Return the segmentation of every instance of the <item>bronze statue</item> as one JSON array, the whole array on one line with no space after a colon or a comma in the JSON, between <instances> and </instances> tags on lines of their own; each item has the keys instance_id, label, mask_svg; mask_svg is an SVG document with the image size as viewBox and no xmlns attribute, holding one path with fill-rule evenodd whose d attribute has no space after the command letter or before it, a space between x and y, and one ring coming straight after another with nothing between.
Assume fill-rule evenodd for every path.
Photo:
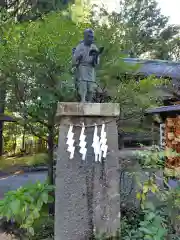
<instances>
[{"instance_id":1,"label":"bronze statue","mask_svg":"<svg viewBox=\"0 0 180 240\"><path fill-rule=\"evenodd\" d=\"M73 65L75 68L75 83L80 99L81 102L91 102L93 101L93 97L96 87L96 74L95 69L99 62L99 55L103 52L104 48L102 47L98 49L96 45L94 43L94 34L93 30L87 28L84 32L84 40L80 42L77 46L73 51Z\"/></svg>"}]
</instances>

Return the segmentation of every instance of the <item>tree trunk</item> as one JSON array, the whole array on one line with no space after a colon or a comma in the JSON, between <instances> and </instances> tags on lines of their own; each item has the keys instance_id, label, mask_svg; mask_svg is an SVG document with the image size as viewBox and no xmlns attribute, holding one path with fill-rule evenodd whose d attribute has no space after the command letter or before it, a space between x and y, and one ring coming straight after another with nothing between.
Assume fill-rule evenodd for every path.
<instances>
[{"instance_id":1,"label":"tree trunk","mask_svg":"<svg viewBox=\"0 0 180 240\"><path fill-rule=\"evenodd\" d=\"M54 165L54 148L55 130L55 118L57 107L57 103L53 104L52 105L51 110L51 114L49 115L48 122L48 139L47 143L48 147L48 177L49 183L50 185L54 185L54 173L53 169Z\"/></svg>"},{"instance_id":2,"label":"tree trunk","mask_svg":"<svg viewBox=\"0 0 180 240\"><path fill-rule=\"evenodd\" d=\"M48 148L48 181L50 185L54 185L54 172L53 170L54 166L53 162L54 163L53 157L54 153L53 155L54 145L54 125L48 127L48 142L47 140ZM55 204L54 202L49 204L49 214L53 216L54 216L55 208ZM54 191L53 191L49 194L54 198L55 196Z\"/></svg>"},{"instance_id":3,"label":"tree trunk","mask_svg":"<svg viewBox=\"0 0 180 240\"><path fill-rule=\"evenodd\" d=\"M24 116L23 131L22 135L23 133L22 138L22 142L21 151L24 153L26 153L26 140L25 142L26 138L25 140L26 135L27 121L26 123L27 119L26 113L23 114Z\"/></svg>"},{"instance_id":4,"label":"tree trunk","mask_svg":"<svg viewBox=\"0 0 180 240\"><path fill-rule=\"evenodd\" d=\"M6 87L4 85L6 84L2 83L1 82L0 91L0 115L3 115L4 113L5 106L6 92ZM3 154L3 128L4 122L2 121L0 121L0 156L4 155Z\"/></svg>"},{"instance_id":5,"label":"tree trunk","mask_svg":"<svg viewBox=\"0 0 180 240\"><path fill-rule=\"evenodd\" d=\"M54 126L49 126L48 129L48 172L49 184L52 185L54 184L53 167L53 157L54 141Z\"/></svg>"},{"instance_id":6,"label":"tree trunk","mask_svg":"<svg viewBox=\"0 0 180 240\"><path fill-rule=\"evenodd\" d=\"M3 123L4 122L0 121L0 156L4 155L3 154Z\"/></svg>"},{"instance_id":7,"label":"tree trunk","mask_svg":"<svg viewBox=\"0 0 180 240\"><path fill-rule=\"evenodd\" d=\"M26 126L24 123L24 126L22 138L22 144L21 148L23 152L27 149L24 148L26 148L25 145L25 138L26 130Z\"/></svg>"}]
</instances>

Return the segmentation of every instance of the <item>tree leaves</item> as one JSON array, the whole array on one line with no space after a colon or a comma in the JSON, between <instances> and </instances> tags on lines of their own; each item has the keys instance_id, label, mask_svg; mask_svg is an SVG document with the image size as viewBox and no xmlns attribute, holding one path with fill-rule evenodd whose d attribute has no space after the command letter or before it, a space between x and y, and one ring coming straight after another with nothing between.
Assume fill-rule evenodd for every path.
<instances>
[{"instance_id":1,"label":"tree leaves","mask_svg":"<svg viewBox=\"0 0 180 240\"><path fill-rule=\"evenodd\" d=\"M34 233L33 225L36 219L40 217L42 207L46 204L52 201L52 196L50 200L49 197L49 193L54 187L46 184L42 184L39 182L35 183L37 184L31 184L24 187L19 188L17 191L11 191L7 193L4 199L0 201L0 217L4 217L8 219L8 220L12 220L16 222L19 226L19 227L24 229L31 235L35 234Z\"/></svg>"},{"instance_id":2,"label":"tree leaves","mask_svg":"<svg viewBox=\"0 0 180 240\"><path fill-rule=\"evenodd\" d=\"M15 200L10 203L10 206L9 206L13 214L15 215L19 213L21 205L21 201L18 199Z\"/></svg>"},{"instance_id":3,"label":"tree leaves","mask_svg":"<svg viewBox=\"0 0 180 240\"><path fill-rule=\"evenodd\" d=\"M125 0L127 1L121 0L119 7L119 13L114 12L108 19L111 22L115 23L117 28L119 23L119 29L123 29L121 41L123 41L123 50L127 52L130 57L137 57L144 56L145 53L148 53L151 58L169 59L172 55L170 56L171 52L169 50L169 42L173 41L174 37L179 33L179 26L173 26L168 24L168 17L164 16L159 8L156 0ZM107 13L104 14L107 16Z\"/></svg>"}]
</instances>

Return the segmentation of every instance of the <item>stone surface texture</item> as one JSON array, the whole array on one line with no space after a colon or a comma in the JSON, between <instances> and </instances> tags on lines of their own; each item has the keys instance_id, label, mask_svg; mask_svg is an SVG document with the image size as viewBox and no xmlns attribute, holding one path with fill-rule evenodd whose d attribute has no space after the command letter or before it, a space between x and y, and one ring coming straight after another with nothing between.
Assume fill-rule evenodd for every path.
<instances>
[{"instance_id":1,"label":"stone surface texture","mask_svg":"<svg viewBox=\"0 0 180 240\"><path fill-rule=\"evenodd\" d=\"M102 106L99 104L86 104L84 105L77 103L62 103L62 108L59 104L59 109L63 109L56 114L61 117L59 132L59 142L57 154L56 179L56 194L55 227L55 240L83 240L88 239L93 227L94 227L96 231L105 232L111 234L115 234L120 225L120 217L119 213L120 207L119 182L119 161L117 151L118 153L118 139L116 121L115 116L120 115L116 105L110 104L109 110L105 108L106 104ZM94 126L95 122L98 126L99 136L102 123L106 123L106 127L108 150L108 154L106 159L104 159L102 163L95 163L92 145ZM87 152L86 161L82 161L79 151L79 138L81 129L80 125L82 121L87 127L85 131L87 138ZM66 139L70 123L75 125L73 130L76 148L74 159L70 160L67 150ZM81 105L81 107L78 114L76 106L78 106ZM64 107L67 104L68 108ZM70 113L72 110L72 116ZM112 112L110 113L110 108Z\"/></svg>"},{"instance_id":2,"label":"stone surface texture","mask_svg":"<svg viewBox=\"0 0 180 240\"><path fill-rule=\"evenodd\" d=\"M63 103L59 103L58 105L56 117L69 116L92 116L98 116L103 117L101 116L109 117L107 116L111 117L115 116L115 117L119 115L119 104L117 103L87 103L69 102L65 102Z\"/></svg>"}]
</instances>

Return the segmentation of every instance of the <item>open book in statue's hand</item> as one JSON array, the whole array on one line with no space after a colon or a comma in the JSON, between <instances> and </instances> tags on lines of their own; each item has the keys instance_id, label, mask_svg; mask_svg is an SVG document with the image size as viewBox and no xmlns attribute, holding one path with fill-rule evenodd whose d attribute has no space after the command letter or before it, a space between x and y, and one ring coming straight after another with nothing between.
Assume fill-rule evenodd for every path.
<instances>
[{"instance_id":1,"label":"open book in statue's hand","mask_svg":"<svg viewBox=\"0 0 180 240\"><path fill-rule=\"evenodd\" d=\"M99 50L99 54L103 54L101 53L104 51L104 47L100 47Z\"/></svg>"},{"instance_id":2,"label":"open book in statue's hand","mask_svg":"<svg viewBox=\"0 0 180 240\"><path fill-rule=\"evenodd\" d=\"M91 49L89 53L89 56L97 56L95 55L99 56L104 50L104 47L100 47L97 51L96 49Z\"/></svg>"},{"instance_id":3,"label":"open book in statue's hand","mask_svg":"<svg viewBox=\"0 0 180 240\"><path fill-rule=\"evenodd\" d=\"M99 55L102 55L100 54L104 51L104 47L100 47L99 49L95 48L97 49L91 49L89 52L89 56L92 56L93 60L92 58L92 66L95 67L98 63L99 59L98 61L99 57Z\"/></svg>"},{"instance_id":4,"label":"open book in statue's hand","mask_svg":"<svg viewBox=\"0 0 180 240\"><path fill-rule=\"evenodd\" d=\"M95 49L91 49L89 52L89 56L94 56L98 55L98 51Z\"/></svg>"}]
</instances>

